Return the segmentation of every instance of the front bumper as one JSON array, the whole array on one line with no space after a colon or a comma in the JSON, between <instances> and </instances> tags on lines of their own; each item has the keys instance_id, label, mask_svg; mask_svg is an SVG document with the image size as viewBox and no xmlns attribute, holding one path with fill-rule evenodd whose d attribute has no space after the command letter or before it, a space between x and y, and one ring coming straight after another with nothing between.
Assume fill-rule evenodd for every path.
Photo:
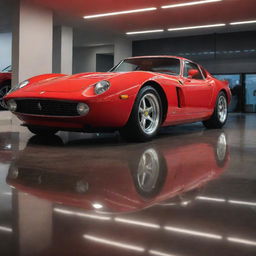
<instances>
[{"instance_id":1,"label":"front bumper","mask_svg":"<svg viewBox=\"0 0 256 256\"><path fill-rule=\"evenodd\" d=\"M89 113L83 116L61 116L32 114L15 112L13 113L22 121L24 126L35 126L54 127L60 130L69 130L86 131L86 132L90 131L95 132L93 131L104 130L110 128L116 128L123 127L127 122L129 118L132 109L134 98L131 97L127 100L122 100L116 96L115 99L111 98L99 101L95 101L90 99L81 101L80 99L77 103L82 102L88 105L90 110ZM18 100L18 98L13 98L14 100ZM48 100L54 100L53 98Z\"/></svg>"}]
</instances>

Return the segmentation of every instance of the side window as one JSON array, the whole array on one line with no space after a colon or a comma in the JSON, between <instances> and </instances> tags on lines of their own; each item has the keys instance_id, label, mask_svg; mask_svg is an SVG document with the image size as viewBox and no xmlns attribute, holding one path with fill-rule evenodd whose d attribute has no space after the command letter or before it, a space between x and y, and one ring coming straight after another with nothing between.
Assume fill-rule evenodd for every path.
<instances>
[{"instance_id":1,"label":"side window","mask_svg":"<svg viewBox=\"0 0 256 256\"><path fill-rule=\"evenodd\" d=\"M183 76L186 77L190 76L189 75L189 70L194 69L194 70L198 70L198 76L193 79L203 80L204 79L201 73L201 72L196 64L191 62L186 61L185 64Z\"/></svg>"},{"instance_id":2,"label":"side window","mask_svg":"<svg viewBox=\"0 0 256 256\"><path fill-rule=\"evenodd\" d=\"M207 78L207 73L205 69L201 66L200 67L202 72L205 78Z\"/></svg>"}]
</instances>

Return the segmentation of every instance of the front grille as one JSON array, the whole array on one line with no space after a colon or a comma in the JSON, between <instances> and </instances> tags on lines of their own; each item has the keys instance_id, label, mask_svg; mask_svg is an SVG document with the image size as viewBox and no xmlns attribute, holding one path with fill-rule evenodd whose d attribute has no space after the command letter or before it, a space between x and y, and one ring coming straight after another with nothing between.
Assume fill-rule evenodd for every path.
<instances>
[{"instance_id":1,"label":"front grille","mask_svg":"<svg viewBox=\"0 0 256 256\"><path fill-rule=\"evenodd\" d=\"M63 192L69 192L82 193L83 191L79 190L79 186L86 189L87 182L82 179L77 175L72 175L72 172L68 173L50 172L46 170L41 170L33 168L34 169L24 168L19 168L18 171L19 174L17 179L18 183L33 188L51 190ZM9 175L7 179L11 182L15 180L9 171Z\"/></svg>"},{"instance_id":2,"label":"front grille","mask_svg":"<svg viewBox=\"0 0 256 256\"><path fill-rule=\"evenodd\" d=\"M42 99L18 99L20 100L16 100L17 105L17 109L16 112L26 114L38 115L51 116L79 116L78 112L77 111L77 104L79 104L75 102L63 101L56 100Z\"/></svg>"}]
</instances>

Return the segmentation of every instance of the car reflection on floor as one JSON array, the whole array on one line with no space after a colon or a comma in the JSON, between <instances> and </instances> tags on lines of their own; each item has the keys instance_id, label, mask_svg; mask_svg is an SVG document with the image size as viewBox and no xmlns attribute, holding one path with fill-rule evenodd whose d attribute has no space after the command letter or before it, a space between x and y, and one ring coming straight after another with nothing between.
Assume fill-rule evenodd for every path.
<instances>
[{"instance_id":1,"label":"car reflection on floor","mask_svg":"<svg viewBox=\"0 0 256 256\"><path fill-rule=\"evenodd\" d=\"M101 212L110 213L132 212L140 210L167 200L169 201L176 196L185 199L186 193L193 190L200 191L204 184L219 176L227 167L229 155L225 134L221 132L217 138L213 138L211 142L204 140L203 136L198 138L197 142L189 141L180 145L171 145L167 143L160 148L142 144L123 148L119 147L110 151L104 149L76 150L72 154L72 169L64 160L68 161L65 150L62 154L58 147L51 148L47 155L47 161L44 161L44 153L42 148L39 155L33 144L41 141L39 137L32 138L26 149L21 153L16 162L11 165L7 179L8 183L20 190L52 201L58 202L92 211L96 209ZM61 138L56 136L50 140L62 145Z\"/></svg>"},{"instance_id":2,"label":"car reflection on floor","mask_svg":"<svg viewBox=\"0 0 256 256\"><path fill-rule=\"evenodd\" d=\"M216 242L222 238L216 233L182 228L176 225L171 224L170 219L174 219L171 213L197 202L206 184L219 177L227 168L229 161L229 152L225 133L221 132L207 140L202 134L193 136L182 142L178 140L171 144L163 138L160 139L161 143L133 144L122 146L113 146L110 151L108 146L79 147L71 142L65 144L61 137L55 136L46 141L35 136L30 139L25 149L20 152L10 168L7 178L7 183L14 187L20 193L38 198L43 201L38 205L44 205L45 200L52 202L52 209L53 219L50 228L52 233L52 247L47 245L48 249L45 255L85 255L120 255L132 255L136 254L151 255L172 255L165 252L171 243L173 251L181 248L179 240L183 235L192 234L186 242L188 246L200 237L204 239ZM172 232L178 236L170 243L169 238ZM69 232L68 237L65 230Z\"/></svg>"}]
</instances>

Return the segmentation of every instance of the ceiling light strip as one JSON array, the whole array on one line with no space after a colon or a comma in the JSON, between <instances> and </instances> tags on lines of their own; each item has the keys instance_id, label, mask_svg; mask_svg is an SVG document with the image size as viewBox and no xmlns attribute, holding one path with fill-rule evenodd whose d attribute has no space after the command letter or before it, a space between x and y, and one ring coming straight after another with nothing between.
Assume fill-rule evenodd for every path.
<instances>
[{"instance_id":1,"label":"ceiling light strip","mask_svg":"<svg viewBox=\"0 0 256 256\"><path fill-rule=\"evenodd\" d=\"M134 220L120 218L116 217L114 220L117 222L119 222L129 224L141 226L152 228L160 228L160 225L152 223L145 222Z\"/></svg>"},{"instance_id":2,"label":"ceiling light strip","mask_svg":"<svg viewBox=\"0 0 256 256\"><path fill-rule=\"evenodd\" d=\"M153 33L157 33L164 32L164 30L162 29L159 29L155 30L150 30L140 31L128 32L125 34L130 35L140 34Z\"/></svg>"},{"instance_id":3,"label":"ceiling light strip","mask_svg":"<svg viewBox=\"0 0 256 256\"><path fill-rule=\"evenodd\" d=\"M219 24L215 24L205 25L195 26L185 27L173 28L169 28L168 31L174 31L189 30L198 29L207 28L222 27L227 25L223 23Z\"/></svg>"},{"instance_id":4,"label":"ceiling light strip","mask_svg":"<svg viewBox=\"0 0 256 256\"><path fill-rule=\"evenodd\" d=\"M191 230L185 229L174 227L169 226L165 226L164 229L170 231L181 233L187 234L195 236L205 237L206 238L220 239L224 238L222 236L215 234L202 232Z\"/></svg>"},{"instance_id":5,"label":"ceiling light strip","mask_svg":"<svg viewBox=\"0 0 256 256\"><path fill-rule=\"evenodd\" d=\"M0 226L0 231L8 232L12 232L12 228L6 227L4 226Z\"/></svg>"},{"instance_id":6,"label":"ceiling light strip","mask_svg":"<svg viewBox=\"0 0 256 256\"><path fill-rule=\"evenodd\" d=\"M228 237L227 240L231 242L239 243L241 244L252 245L256 246L256 241L252 241L238 238L232 237Z\"/></svg>"},{"instance_id":7,"label":"ceiling light strip","mask_svg":"<svg viewBox=\"0 0 256 256\"><path fill-rule=\"evenodd\" d=\"M250 202L244 201L232 200L228 200L228 202L232 204L245 205L252 206L256 206L256 202Z\"/></svg>"},{"instance_id":8,"label":"ceiling light strip","mask_svg":"<svg viewBox=\"0 0 256 256\"><path fill-rule=\"evenodd\" d=\"M250 20L248 21L243 21L235 22L231 22L230 25L238 25L251 24L256 23L256 20Z\"/></svg>"},{"instance_id":9,"label":"ceiling light strip","mask_svg":"<svg viewBox=\"0 0 256 256\"><path fill-rule=\"evenodd\" d=\"M149 7L151 8L147 8L139 9L129 10L117 12L113 12L101 14L97 14L93 15L84 16L84 19L90 19L102 17L113 16L118 15L129 14L142 12L153 11L158 9L155 7Z\"/></svg>"},{"instance_id":10,"label":"ceiling light strip","mask_svg":"<svg viewBox=\"0 0 256 256\"><path fill-rule=\"evenodd\" d=\"M217 198L207 197L201 196L197 196L196 199L199 200L213 201L218 202L225 202L226 200L221 198Z\"/></svg>"},{"instance_id":11,"label":"ceiling light strip","mask_svg":"<svg viewBox=\"0 0 256 256\"><path fill-rule=\"evenodd\" d=\"M112 219L110 217L97 215L84 213L80 212L71 211L58 208L54 208L54 212L60 213L63 214L76 216L81 217L94 219L101 220L108 220Z\"/></svg>"},{"instance_id":12,"label":"ceiling light strip","mask_svg":"<svg viewBox=\"0 0 256 256\"><path fill-rule=\"evenodd\" d=\"M184 3L177 4L173 4L169 5L161 6L162 9L172 8L183 7L195 5L199 5L211 3L224 1L222 0L203 0L201 1L196 1Z\"/></svg>"},{"instance_id":13,"label":"ceiling light strip","mask_svg":"<svg viewBox=\"0 0 256 256\"><path fill-rule=\"evenodd\" d=\"M112 246L121 248L126 249L142 252L146 250L142 247L136 246L122 242L118 242L111 240L106 239L94 236L88 235L84 235L83 237L88 240L89 240L100 243Z\"/></svg>"},{"instance_id":14,"label":"ceiling light strip","mask_svg":"<svg viewBox=\"0 0 256 256\"><path fill-rule=\"evenodd\" d=\"M173 254L165 253L159 251L153 250L149 250L149 253L157 256L175 256Z\"/></svg>"}]
</instances>

